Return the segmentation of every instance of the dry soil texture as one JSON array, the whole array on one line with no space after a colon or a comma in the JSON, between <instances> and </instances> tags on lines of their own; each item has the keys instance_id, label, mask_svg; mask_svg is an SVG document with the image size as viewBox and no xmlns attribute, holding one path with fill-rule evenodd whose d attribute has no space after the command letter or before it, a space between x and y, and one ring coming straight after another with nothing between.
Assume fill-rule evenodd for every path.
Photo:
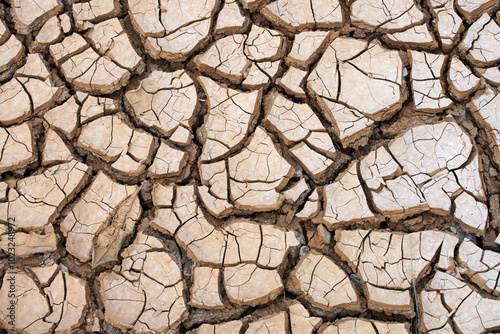
<instances>
[{"instance_id":1,"label":"dry soil texture","mask_svg":"<svg viewBox=\"0 0 500 334\"><path fill-rule=\"evenodd\" d=\"M0 15L0 331L7 333L331 334L383 334L392 333L473 334L498 332L500 323L500 2L491 0L1 0Z\"/></svg>"}]
</instances>

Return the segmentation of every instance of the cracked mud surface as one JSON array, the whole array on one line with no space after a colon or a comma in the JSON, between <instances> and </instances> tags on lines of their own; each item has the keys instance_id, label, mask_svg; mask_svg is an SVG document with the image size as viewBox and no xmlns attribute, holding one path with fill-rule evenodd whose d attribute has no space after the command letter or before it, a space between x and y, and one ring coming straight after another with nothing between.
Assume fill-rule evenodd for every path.
<instances>
[{"instance_id":1,"label":"cracked mud surface","mask_svg":"<svg viewBox=\"0 0 500 334\"><path fill-rule=\"evenodd\" d=\"M109 333L272 334L497 333L500 327L500 2L493 0L84 0L1 0L0 5L0 333ZM15 301L15 316L7 309Z\"/></svg>"}]
</instances>

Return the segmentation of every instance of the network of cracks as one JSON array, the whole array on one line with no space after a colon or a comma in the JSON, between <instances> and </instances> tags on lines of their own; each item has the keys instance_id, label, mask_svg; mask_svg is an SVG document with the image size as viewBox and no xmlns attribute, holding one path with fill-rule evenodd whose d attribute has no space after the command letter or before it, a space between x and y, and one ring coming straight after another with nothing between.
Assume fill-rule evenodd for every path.
<instances>
[{"instance_id":1,"label":"network of cracks","mask_svg":"<svg viewBox=\"0 0 500 334\"><path fill-rule=\"evenodd\" d=\"M273 334L492 333L500 329L500 2L493 0L115 0L9 0L0 2L0 326L6 333L110 333Z\"/></svg>"}]
</instances>

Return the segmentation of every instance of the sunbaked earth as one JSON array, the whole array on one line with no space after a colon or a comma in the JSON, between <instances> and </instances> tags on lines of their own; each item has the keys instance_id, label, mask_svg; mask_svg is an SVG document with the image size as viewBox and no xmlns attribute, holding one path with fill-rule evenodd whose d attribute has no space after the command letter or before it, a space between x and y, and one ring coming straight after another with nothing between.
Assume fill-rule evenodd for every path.
<instances>
[{"instance_id":1,"label":"sunbaked earth","mask_svg":"<svg viewBox=\"0 0 500 334\"><path fill-rule=\"evenodd\" d=\"M500 2L493 0L6 0L0 4L0 333L39 333L344 334L420 333L445 334L496 333L500 326Z\"/></svg>"}]
</instances>

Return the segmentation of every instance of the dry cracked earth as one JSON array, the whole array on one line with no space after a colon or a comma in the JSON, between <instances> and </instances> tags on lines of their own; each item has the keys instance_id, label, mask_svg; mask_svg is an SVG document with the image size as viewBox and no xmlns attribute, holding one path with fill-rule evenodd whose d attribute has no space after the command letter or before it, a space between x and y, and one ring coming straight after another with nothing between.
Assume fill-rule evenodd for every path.
<instances>
[{"instance_id":1,"label":"dry cracked earth","mask_svg":"<svg viewBox=\"0 0 500 334\"><path fill-rule=\"evenodd\" d=\"M2 0L0 6L0 326L5 333L109 333L272 334L493 333L500 330L500 5L497 0L274 0Z\"/></svg>"}]
</instances>

